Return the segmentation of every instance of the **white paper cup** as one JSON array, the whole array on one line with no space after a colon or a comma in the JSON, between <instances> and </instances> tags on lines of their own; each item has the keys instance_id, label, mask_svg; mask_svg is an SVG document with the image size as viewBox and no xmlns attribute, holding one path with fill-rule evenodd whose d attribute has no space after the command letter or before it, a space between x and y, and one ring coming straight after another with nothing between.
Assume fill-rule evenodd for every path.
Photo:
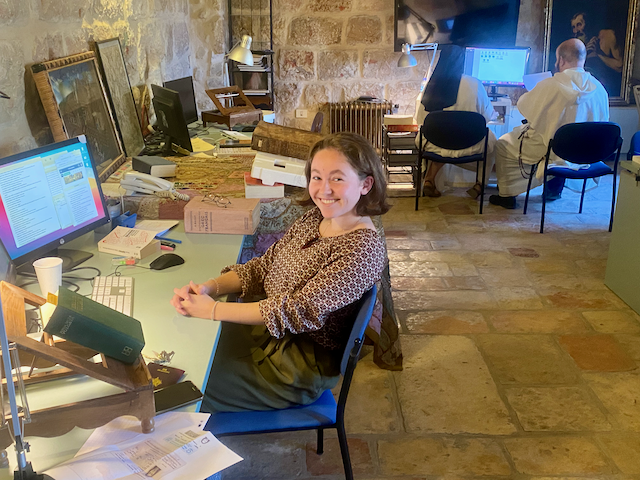
<instances>
[{"instance_id":1,"label":"white paper cup","mask_svg":"<svg viewBox=\"0 0 640 480\"><path fill-rule=\"evenodd\" d=\"M58 257L46 257L35 261L33 264L43 297L47 298L48 293L58 294L58 290L62 283L62 268L63 260Z\"/></svg>"}]
</instances>

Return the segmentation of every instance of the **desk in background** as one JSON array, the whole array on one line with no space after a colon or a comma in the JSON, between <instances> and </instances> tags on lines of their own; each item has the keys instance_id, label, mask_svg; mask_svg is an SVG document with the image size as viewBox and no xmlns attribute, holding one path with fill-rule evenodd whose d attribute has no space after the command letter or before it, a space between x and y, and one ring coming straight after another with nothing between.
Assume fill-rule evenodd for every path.
<instances>
[{"instance_id":1,"label":"desk in background","mask_svg":"<svg viewBox=\"0 0 640 480\"><path fill-rule=\"evenodd\" d=\"M182 223L170 231L170 236L183 241L174 252L185 259L184 264L165 270L157 271L133 267L119 267L118 272L134 278L133 316L142 323L146 344L142 354L150 356L163 350L175 352L171 365L186 370L185 378L191 381L203 391L208 378L219 333L219 322L183 317L176 313L169 303L173 293L173 288L187 284L189 280L202 281L218 274L223 267L236 262L242 243L242 235L185 234ZM118 388L84 376L74 376L58 380L27 386L27 396L30 406L33 410L121 392ZM39 438L29 437L29 425L25 425L25 434L32 448L27 457L38 473L73 456L90 435L92 431L76 428L62 436L51 438ZM111 264L112 255L97 252L96 243L100 238L91 233L67 244L68 248L73 248L94 253L94 257L80 266L94 266L101 270L101 275L107 275L116 269ZM0 469L0 479L12 478L15 465L15 451L11 445L7 450L11 464L10 469ZM81 281L79 293L88 295L91 291L90 281ZM159 254L144 259L138 264L147 267ZM90 269L78 274L92 276ZM37 284L29 288L36 292L38 288Z\"/></svg>"}]
</instances>

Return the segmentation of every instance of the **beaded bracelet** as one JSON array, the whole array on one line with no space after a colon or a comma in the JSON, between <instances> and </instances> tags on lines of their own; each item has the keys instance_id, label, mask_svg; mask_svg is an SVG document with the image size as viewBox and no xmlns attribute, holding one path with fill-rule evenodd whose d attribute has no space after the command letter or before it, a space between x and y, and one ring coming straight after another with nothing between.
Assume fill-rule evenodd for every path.
<instances>
[{"instance_id":1,"label":"beaded bracelet","mask_svg":"<svg viewBox=\"0 0 640 480\"><path fill-rule=\"evenodd\" d=\"M215 294L216 297L219 296L219 285L216 279L211 279L215 284L216 287Z\"/></svg>"},{"instance_id":2,"label":"beaded bracelet","mask_svg":"<svg viewBox=\"0 0 640 480\"><path fill-rule=\"evenodd\" d=\"M214 315L215 313L216 307L219 302L217 301L215 301L213 305L211 313L210 318L212 321L215 321Z\"/></svg>"}]
</instances>

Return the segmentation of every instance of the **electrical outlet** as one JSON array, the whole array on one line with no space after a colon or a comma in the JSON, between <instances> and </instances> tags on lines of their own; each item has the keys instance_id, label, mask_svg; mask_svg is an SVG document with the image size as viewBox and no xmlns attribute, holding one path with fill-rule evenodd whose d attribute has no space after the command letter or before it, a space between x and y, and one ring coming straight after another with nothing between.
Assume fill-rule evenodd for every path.
<instances>
[{"instance_id":1,"label":"electrical outlet","mask_svg":"<svg viewBox=\"0 0 640 480\"><path fill-rule=\"evenodd\" d=\"M308 114L308 110L298 109L296 111L296 118L307 118Z\"/></svg>"}]
</instances>

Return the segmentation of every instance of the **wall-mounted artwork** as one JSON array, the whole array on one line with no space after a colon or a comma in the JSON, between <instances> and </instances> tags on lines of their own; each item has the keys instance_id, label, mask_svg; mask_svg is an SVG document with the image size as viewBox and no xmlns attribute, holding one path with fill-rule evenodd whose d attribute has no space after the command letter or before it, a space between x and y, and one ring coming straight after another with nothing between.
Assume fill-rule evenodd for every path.
<instances>
[{"instance_id":1,"label":"wall-mounted artwork","mask_svg":"<svg viewBox=\"0 0 640 480\"><path fill-rule=\"evenodd\" d=\"M111 100L116 122L127 157L138 155L144 147L144 141L126 68L119 39L115 38L96 43L96 49L98 53L106 89Z\"/></svg>"},{"instance_id":2,"label":"wall-mounted artwork","mask_svg":"<svg viewBox=\"0 0 640 480\"><path fill-rule=\"evenodd\" d=\"M94 161L101 181L103 181L123 163L125 158L117 135L112 113L106 98L103 86L99 75L94 52L86 52L79 54L37 64L31 67L36 86L55 140L59 141L85 134Z\"/></svg>"},{"instance_id":3,"label":"wall-mounted artwork","mask_svg":"<svg viewBox=\"0 0 640 480\"><path fill-rule=\"evenodd\" d=\"M555 52L559 44L570 38L577 38L584 42L587 50L585 69L594 75L603 85L608 92L611 105L627 105L631 97L630 80L635 47L636 16L638 0L602 0L585 2L584 0L547 0L547 19L545 41L545 69L552 69L556 60Z\"/></svg>"}]
</instances>

